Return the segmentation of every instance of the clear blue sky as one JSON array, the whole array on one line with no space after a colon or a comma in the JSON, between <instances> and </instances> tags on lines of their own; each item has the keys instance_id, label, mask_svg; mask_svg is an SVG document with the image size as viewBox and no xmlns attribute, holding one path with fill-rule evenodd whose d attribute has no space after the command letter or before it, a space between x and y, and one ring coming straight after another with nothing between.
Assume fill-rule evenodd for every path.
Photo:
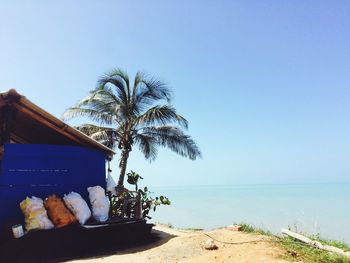
<instances>
[{"instance_id":1,"label":"clear blue sky","mask_svg":"<svg viewBox=\"0 0 350 263\"><path fill-rule=\"evenodd\" d=\"M180 113L189 120L190 126L188 131L198 143L203 153L203 159L194 162L180 157L169 151L160 151L158 159L150 165L136 150L132 152L128 168L143 174L148 185L183 185L206 184L265 183L350 182L350 1L228 1L69 1L0 1L0 90L16 89L37 104L56 116L60 116L65 109L87 94L94 87L99 76L115 67L121 67L133 76L137 70L142 70L170 83L175 93L174 104ZM113 163L114 173L117 174L117 164Z\"/></svg>"}]
</instances>

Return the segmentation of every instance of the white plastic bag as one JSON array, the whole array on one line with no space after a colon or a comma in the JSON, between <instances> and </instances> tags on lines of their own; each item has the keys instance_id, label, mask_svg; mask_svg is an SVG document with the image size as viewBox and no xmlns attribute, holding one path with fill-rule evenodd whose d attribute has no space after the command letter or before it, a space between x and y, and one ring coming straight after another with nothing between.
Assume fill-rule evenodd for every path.
<instances>
[{"instance_id":1,"label":"white plastic bag","mask_svg":"<svg viewBox=\"0 0 350 263\"><path fill-rule=\"evenodd\" d=\"M25 222L26 230L28 231L36 229L50 229L54 227L53 223L50 220L47 215L47 213L43 203L43 200L41 198L35 197L30 198L28 197L20 203L20 206L23 213L25 217Z\"/></svg>"},{"instance_id":2,"label":"white plastic bag","mask_svg":"<svg viewBox=\"0 0 350 263\"><path fill-rule=\"evenodd\" d=\"M81 196L81 195L75 192L72 192L67 195L64 195L63 199L65 203L68 208L74 215L79 222L81 224L85 224L87 220L91 217L91 212L86 202Z\"/></svg>"},{"instance_id":3,"label":"white plastic bag","mask_svg":"<svg viewBox=\"0 0 350 263\"><path fill-rule=\"evenodd\" d=\"M105 190L100 186L96 186L92 187L86 188L88 189L90 202L91 204L93 217L99 222L103 222L107 220L109 216L109 201L106 195L105 194Z\"/></svg>"}]
</instances>

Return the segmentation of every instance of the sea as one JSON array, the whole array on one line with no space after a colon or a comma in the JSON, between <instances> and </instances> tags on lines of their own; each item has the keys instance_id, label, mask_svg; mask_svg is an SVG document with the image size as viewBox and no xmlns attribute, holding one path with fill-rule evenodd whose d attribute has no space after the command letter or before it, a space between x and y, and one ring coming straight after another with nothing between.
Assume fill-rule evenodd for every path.
<instances>
[{"instance_id":1,"label":"sea","mask_svg":"<svg viewBox=\"0 0 350 263\"><path fill-rule=\"evenodd\" d=\"M276 234L280 234L283 227L308 235L319 235L323 238L342 241L350 245L350 183L340 184L278 184L268 185L264 184L250 185L186 186L152 187L153 196L166 195L171 201L171 206L159 206L155 212L150 212L151 222L167 224L177 228L202 228L207 230L242 222L250 224Z\"/></svg>"}]
</instances>

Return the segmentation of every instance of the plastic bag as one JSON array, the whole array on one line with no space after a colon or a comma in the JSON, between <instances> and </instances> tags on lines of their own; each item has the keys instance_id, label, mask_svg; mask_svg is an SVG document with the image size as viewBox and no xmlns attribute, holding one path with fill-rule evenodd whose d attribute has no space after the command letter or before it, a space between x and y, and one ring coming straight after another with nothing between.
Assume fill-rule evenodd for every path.
<instances>
[{"instance_id":1,"label":"plastic bag","mask_svg":"<svg viewBox=\"0 0 350 263\"><path fill-rule=\"evenodd\" d=\"M77 220L78 220L80 224L85 224L85 223L91 216L91 212L86 202L81 196L81 195L75 192L72 192L67 195L64 195L63 199L66 205L75 216Z\"/></svg>"},{"instance_id":2,"label":"plastic bag","mask_svg":"<svg viewBox=\"0 0 350 263\"><path fill-rule=\"evenodd\" d=\"M20 203L20 207L25 217L25 227L27 231L33 230L36 229L50 229L54 227L53 223L48 219L47 213L44 207L43 201L42 199L37 197L34 197L30 198L28 197Z\"/></svg>"},{"instance_id":3,"label":"plastic bag","mask_svg":"<svg viewBox=\"0 0 350 263\"><path fill-rule=\"evenodd\" d=\"M76 222L76 218L74 216L67 208L64 204L61 198L55 195L51 195L44 201L44 205L50 218L56 227L62 227L70 224Z\"/></svg>"},{"instance_id":4,"label":"plastic bag","mask_svg":"<svg viewBox=\"0 0 350 263\"><path fill-rule=\"evenodd\" d=\"M90 202L91 204L93 217L99 222L103 222L107 220L109 216L109 201L106 195L105 194L105 190L100 186L96 186L92 187L86 188L88 189Z\"/></svg>"}]
</instances>

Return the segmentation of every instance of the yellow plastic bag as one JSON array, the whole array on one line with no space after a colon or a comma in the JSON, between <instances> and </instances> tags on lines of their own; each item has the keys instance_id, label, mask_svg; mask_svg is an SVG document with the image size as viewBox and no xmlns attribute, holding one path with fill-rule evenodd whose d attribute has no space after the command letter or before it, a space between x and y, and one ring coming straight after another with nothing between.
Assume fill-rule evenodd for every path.
<instances>
[{"instance_id":1,"label":"yellow plastic bag","mask_svg":"<svg viewBox=\"0 0 350 263\"><path fill-rule=\"evenodd\" d=\"M54 226L47 216L46 210L44 207L43 200L39 198L35 197L30 198L28 197L20 203L20 207L25 217L25 227L27 231L38 229L49 229L54 227Z\"/></svg>"}]
</instances>

